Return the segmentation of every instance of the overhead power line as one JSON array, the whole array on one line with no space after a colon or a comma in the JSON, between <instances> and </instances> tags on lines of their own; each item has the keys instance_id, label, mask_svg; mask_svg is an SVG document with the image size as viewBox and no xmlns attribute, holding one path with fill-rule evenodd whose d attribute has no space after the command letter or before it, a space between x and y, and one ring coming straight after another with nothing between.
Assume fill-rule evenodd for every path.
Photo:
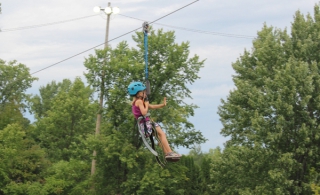
<instances>
[{"instance_id":1,"label":"overhead power line","mask_svg":"<svg viewBox=\"0 0 320 195\"><path fill-rule=\"evenodd\" d=\"M239 38L253 39L256 37L254 36L246 35L232 34L222 33L218 32L206 31L194 29L192 29L181 27L170 25L162 24L158 23L154 23L154 24L164 26L171 28L178 29L186 31L194 32L197 33L206 34L220 36L230 37ZM141 21L147 21L137 18L121 14L117 14L128 18L129 18Z\"/></svg>"},{"instance_id":2,"label":"overhead power line","mask_svg":"<svg viewBox=\"0 0 320 195\"><path fill-rule=\"evenodd\" d=\"M8 32L21 30L25 30L29 29L42 27L47 26L54 25L58 24L65 23L78 20L85 19L91 17L99 15L97 14L93 15L91 15L77 18L66 20L60 21L49 23L42 24L29 26L19 27L15 28L1 29L0 32Z\"/></svg>"},{"instance_id":3,"label":"overhead power line","mask_svg":"<svg viewBox=\"0 0 320 195\"><path fill-rule=\"evenodd\" d=\"M62 60L58 62L41 69L30 74L32 75L49 68L59 64L72 58L82 54L86 52L96 48L112 41L129 34L138 30L142 28L143 27L140 27L123 34L112 39L107 42L104 42L100 44L90 48L86 50L76 54L72 56ZM172 14L189 6L200 0L196 0L182 7L167 14L149 23L150 24L151 24Z\"/></svg>"},{"instance_id":4,"label":"overhead power line","mask_svg":"<svg viewBox=\"0 0 320 195\"><path fill-rule=\"evenodd\" d=\"M212 35L216 36L220 36L238 38L253 39L256 37L254 36L246 35L232 34L209 31L206 31L181 27L170 25L165 24L157 23L154 22L154 24L171 28L187 31L197 33ZM28 26L13 28L4 29L0 29L0 32L7 32L23 30L31 29L36 28L53 25L79 20L84 19L95 16L100 15L98 14L94 14L96 15L91 15L73 19L60 21L49 23L42 24L36 25ZM141 21L147 21L141 19L130 16L125 15L121 14L117 14L128 18L129 18Z\"/></svg>"}]
</instances>

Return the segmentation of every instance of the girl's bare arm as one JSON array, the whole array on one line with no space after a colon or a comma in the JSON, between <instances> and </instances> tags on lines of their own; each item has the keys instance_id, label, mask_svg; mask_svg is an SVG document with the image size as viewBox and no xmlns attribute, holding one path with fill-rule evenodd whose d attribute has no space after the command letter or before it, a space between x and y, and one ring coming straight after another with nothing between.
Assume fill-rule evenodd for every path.
<instances>
[{"instance_id":1,"label":"girl's bare arm","mask_svg":"<svg viewBox=\"0 0 320 195\"><path fill-rule=\"evenodd\" d=\"M135 104L137 105L135 106L138 106L141 112L141 113L143 116L147 114L148 110L149 105L150 107L149 102L142 103L144 102L141 100L137 100Z\"/></svg>"},{"instance_id":2,"label":"girl's bare arm","mask_svg":"<svg viewBox=\"0 0 320 195\"><path fill-rule=\"evenodd\" d=\"M159 104L155 105L149 104L149 108L152 109L156 109L161 108L166 106L166 97L164 97L164 103L163 104Z\"/></svg>"}]
</instances>

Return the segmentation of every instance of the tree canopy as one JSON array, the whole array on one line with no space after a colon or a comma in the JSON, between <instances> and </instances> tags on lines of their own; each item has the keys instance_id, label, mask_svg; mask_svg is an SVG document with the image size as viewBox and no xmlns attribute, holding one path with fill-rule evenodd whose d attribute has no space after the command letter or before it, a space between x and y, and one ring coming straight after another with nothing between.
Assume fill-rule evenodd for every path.
<instances>
[{"instance_id":1,"label":"tree canopy","mask_svg":"<svg viewBox=\"0 0 320 195\"><path fill-rule=\"evenodd\" d=\"M247 163L243 169L247 174L260 170L255 174L262 173L261 178L252 183L253 175L228 181L244 181L243 185L237 182L239 192L233 191L234 195L244 192L254 194L310 194L310 170L314 169L319 173L319 131L320 127L319 102L320 93L319 88L320 76L319 67L320 57L317 51L319 44L319 31L320 13L319 6L315 5L313 18L309 13L305 18L298 10L295 15L291 30L291 36L287 31L264 25L263 29L258 32L258 36L253 42L253 48L249 51L245 51L233 65L236 73L233 78L236 89L230 92L226 100L222 100L222 104L219 108L219 114L223 124L222 135L232 137L226 144L231 148L225 151L227 159L224 163ZM233 151L232 147L239 147L245 154L237 155L238 151ZM258 158L259 164L249 164L250 158L254 159ZM274 191L269 187L276 184ZM245 160L243 155L249 155ZM260 152L265 157L260 157ZM230 150L231 154L227 154Z\"/></svg>"}]
</instances>

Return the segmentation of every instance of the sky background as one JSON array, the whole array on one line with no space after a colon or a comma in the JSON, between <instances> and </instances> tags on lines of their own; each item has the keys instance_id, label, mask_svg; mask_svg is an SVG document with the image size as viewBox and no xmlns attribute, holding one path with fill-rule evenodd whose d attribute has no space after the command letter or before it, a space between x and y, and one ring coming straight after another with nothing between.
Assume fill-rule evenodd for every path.
<instances>
[{"instance_id":1,"label":"sky background","mask_svg":"<svg viewBox=\"0 0 320 195\"><path fill-rule=\"evenodd\" d=\"M226 99L228 92L234 88L232 77L234 73L232 65L246 49L251 50L253 39L262 28L264 24L278 28L290 30L294 15L298 10L305 15L309 13L313 15L314 5L320 2L316 0L228 0L201 0L173 14L158 21L158 23L172 26L211 32L207 34L192 32L173 28L157 24L152 25L154 29L175 30L176 42L189 41L191 56L195 54L199 55L201 59L206 59L204 66L199 73L200 79L190 86L193 98L185 101L199 105L194 117L190 118L197 130L201 131L208 141L200 146L203 152L208 152L210 148L223 147L223 143L228 139L219 134L222 127L217 111L222 99ZM106 7L110 1L112 6L119 6L121 14L151 22L193 1L179 0L115 0L111 1L91 0L0 0L2 11L0 18L0 59L7 61L15 60L26 65L32 73L77 54L104 42L106 26L106 16L102 14L96 14L92 11L94 6ZM39 78L27 92L34 94L39 93L39 88L54 80L59 82L67 78L73 80L78 76L84 78L82 74L86 71L83 63L85 58L95 51L91 50L33 75ZM109 40L142 26L142 21L132 19L119 15L111 15ZM127 41L131 47L135 47L132 33L110 42L111 46L115 47L121 41ZM15 28L45 24L69 20L88 16L92 16L83 19L35 28L20 30L14 30ZM180 148L176 151L186 155L190 149ZM245 35L247 38L239 38L239 35ZM96 49L103 49L102 45Z\"/></svg>"}]
</instances>

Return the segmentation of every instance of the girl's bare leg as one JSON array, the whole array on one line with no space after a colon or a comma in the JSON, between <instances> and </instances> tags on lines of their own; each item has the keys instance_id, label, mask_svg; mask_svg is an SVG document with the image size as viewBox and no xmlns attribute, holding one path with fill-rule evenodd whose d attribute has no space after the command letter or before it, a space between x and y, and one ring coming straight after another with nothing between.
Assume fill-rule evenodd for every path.
<instances>
[{"instance_id":1,"label":"girl's bare leg","mask_svg":"<svg viewBox=\"0 0 320 195\"><path fill-rule=\"evenodd\" d=\"M169 145L165 134L162 130L160 126L157 126L156 129L157 132L160 140L162 144L164 153L166 154L170 152L172 152L172 151Z\"/></svg>"}]
</instances>

